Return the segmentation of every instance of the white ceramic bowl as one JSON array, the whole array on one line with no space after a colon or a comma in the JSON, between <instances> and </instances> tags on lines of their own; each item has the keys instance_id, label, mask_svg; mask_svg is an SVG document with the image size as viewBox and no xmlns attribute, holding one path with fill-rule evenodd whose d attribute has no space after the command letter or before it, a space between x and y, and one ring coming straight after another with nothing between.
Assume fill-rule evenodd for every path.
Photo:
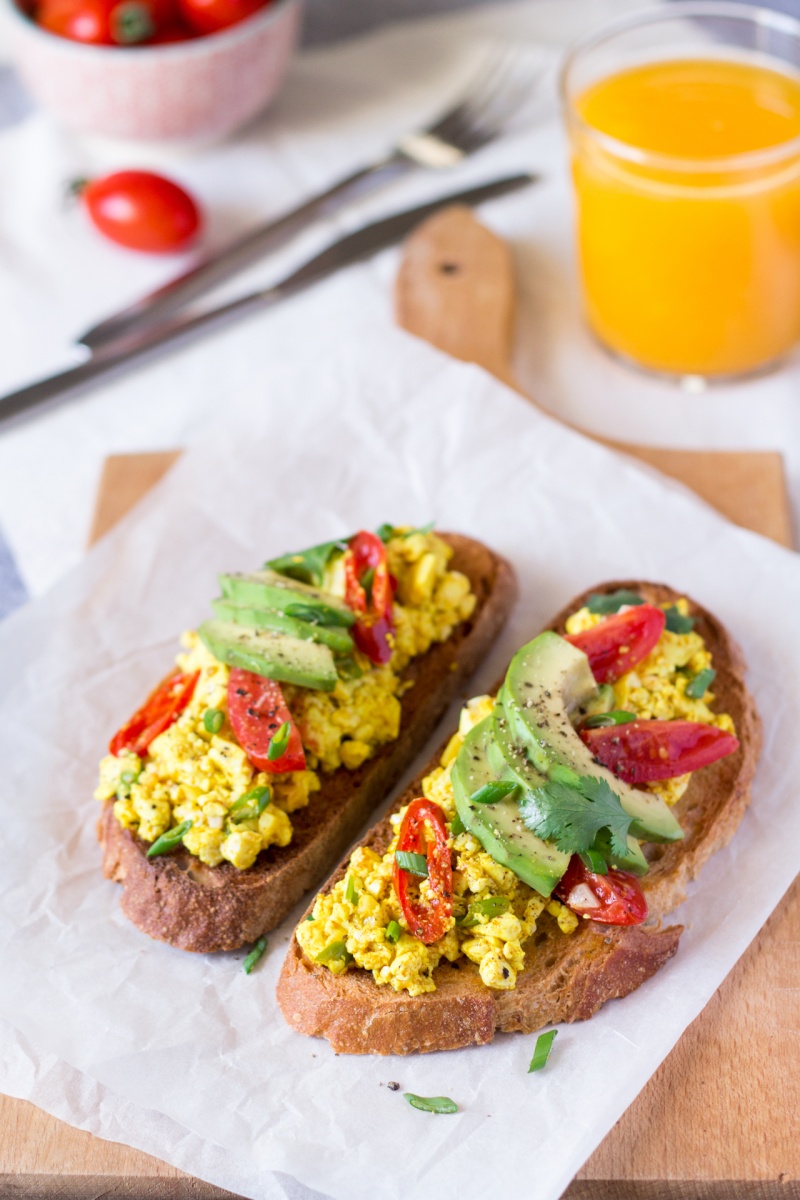
<instances>
[{"instance_id":1,"label":"white ceramic bowl","mask_svg":"<svg viewBox=\"0 0 800 1200\"><path fill-rule=\"evenodd\" d=\"M283 82L299 32L302 0L274 0L268 7L227 30L188 41L152 46L128 47L86 45L56 36L40 28L10 0L0 0L16 64L29 91L61 124L85 133L135 141L188 143L208 141L225 136L249 120L272 100Z\"/></svg>"}]
</instances>

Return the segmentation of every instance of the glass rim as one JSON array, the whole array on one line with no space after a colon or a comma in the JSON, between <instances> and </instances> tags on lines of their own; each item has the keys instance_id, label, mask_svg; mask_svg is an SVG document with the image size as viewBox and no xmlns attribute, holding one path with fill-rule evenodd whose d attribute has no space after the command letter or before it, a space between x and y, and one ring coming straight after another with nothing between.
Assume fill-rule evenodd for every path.
<instances>
[{"instance_id":1,"label":"glass rim","mask_svg":"<svg viewBox=\"0 0 800 1200\"><path fill-rule=\"evenodd\" d=\"M743 172L781 163L800 151L800 135L766 148L719 157L687 158L647 150L597 129L582 117L573 103L569 90L569 77L573 68L581 58L599 46L632 29L679 19L704 16L730 18L755 26L767 27L794 37L800 47L800 20L790 15L754 5L722 0L677 0L668 7L644 8L607 22L584 35L567 48L559 72L559 94L569 125L573 125L613 156L639 166L655 168L677 173L705 174Z\"/></svg>"}]
</instances>

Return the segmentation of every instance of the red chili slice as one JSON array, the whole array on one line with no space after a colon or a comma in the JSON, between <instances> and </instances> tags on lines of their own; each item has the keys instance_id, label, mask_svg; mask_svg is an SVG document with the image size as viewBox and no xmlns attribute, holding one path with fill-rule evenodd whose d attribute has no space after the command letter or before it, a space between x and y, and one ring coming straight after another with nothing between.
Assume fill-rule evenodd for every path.
<instances>
[{"instance_id":1,"label":"red chili slice","mask_svg":"<svg viewBox=\"0 0 800 1200\"><path fill-rule=\"evenodd\" d=\"M411 895L412 888L419 883L419 877L400 867L395 859L393 878L394 889L411 933L428 946L444 935L452 912L452 871L445 814L439 805L422 797L413 800L409 805L401 824L397 849L426 856L430 893L424 901Z\"/></svg>"},{"instance_id":2,"label":"red chili slice","mask_svg":"<svg viewBox=\"0 0 800 1200\"><path fill-rule=\"evenodd\" d=\"M627 724L580 731L580 735L595 758L626 782L636 784L672 778L700 769L738 750L740 742L733 734L703 723L680 720L637 720Z\"/></svg>"},{"instance_id":3,"label":"red chili slice","mask_svg":"<svg viewBox=\"0 0 800 1200\"><path fill-rule=\"evenodd\" d=\"M286 704L280 685L271 679L239 668L231 668L228 686L228 717L237 740L251 762L259 770L277 774L305 769L306 761L299 731ZM270 761L268 754L271 740L280 727L290 723L290 733L286 752L279 758Z\"/></svg>"},{"instance_id":4,"label":"red chili slice","mask_svg":"<svg viewBox=\"0 0 800 1200\"><path fill-rule=\"evenodd\" d=\"M381 664L388 662L392 653L389 635L394 632L393 611L394 581L388 570L386 547L378 536L368 531L360 531L350 539L349 547L344 556L345 584L345 602L358 615L353 631L354 640L358 648L374 663Z\"/></svg>"},{"instance_id":5,"label":"red chili slice","mask_svg":"<svg viewBox=\"0 0 800 1200\"><path fill-rule=\"evenodd\" d=\"M188 674L176 672L161 682L144 703L110 740L109 748L111 755L118 756L125 751L132 752L140 756L145 754L151 742L175 721L191 700L200 672Z\"/></svg>"},{"instance_id":6,"label":"red chili slice","mask_svg":"<svg viewBox=\"0 0 800 1200\"><path fill-rule=\"evenodd\" d=\"M647 917L647 903L638 881L633 875L613 868L609 869L606 875L596 874L587 869L578 855L573 855L566 872L555 889L556 895L574 912L600 924L628 926L641 924Z\"/></svg>"},{"instance_id":7,"label":"red chili slice","mask_svg":"<svg viewBox=\"0 0 800 1200\"><path fill-rule=\"evenodd\" d=\"M645 658L658 642L666 623L665 612L652 604L642 604L626 611L609 616L597 625L580 633L566 636L566 640L587 654L594 677L599 684L609 682L619 677Z\"/></svg>"}]
</instances>

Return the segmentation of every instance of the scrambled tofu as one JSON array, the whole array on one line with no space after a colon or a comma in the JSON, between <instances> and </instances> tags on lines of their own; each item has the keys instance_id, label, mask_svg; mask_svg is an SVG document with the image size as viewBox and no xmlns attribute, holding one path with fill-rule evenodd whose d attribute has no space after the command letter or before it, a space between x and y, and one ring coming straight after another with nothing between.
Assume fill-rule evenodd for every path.
<instances>
[{"instance_id":1,"label":"scrambled tofu","mask_svg":"<svg viewBox=\"0 0 800 1200\"><path fill-rule=\"evenodd\" d=\"M476 600L466 576L448 567L453 551L433 533L392 538L387 547L389 568L399 583L394 611L397 628L393 656L388 665L376 667L359 655L360 677L339 682L331 694L287 685L283 690L306 751L308 770L277 775L260 772L248 761L227 720L228 667L215 659L192 632L182 638L186 651L176 659L183 673L201 672L190 703L171 726L151 742L144 760L132 754L110 755L101 761L98 800L114 799L114 814L121 824L149 843L187 820L192 824L182 839L184 848L211 867L227 861L242 871L253 865L262 849L290 844L293 829L289 814L305 806L321 785L319 774L343 767L354 770L399 734L402 693L408 685L399 676L412 657L425 653L433 642L445 640L472 613ZM236 803L256 788L269 788L269 801L258 816L237 820ZM209 709L225 714L217 732L207 730L204 718ZM337 585L332 579L331 590L343 594Z\"/></svg>"}]
</instances>

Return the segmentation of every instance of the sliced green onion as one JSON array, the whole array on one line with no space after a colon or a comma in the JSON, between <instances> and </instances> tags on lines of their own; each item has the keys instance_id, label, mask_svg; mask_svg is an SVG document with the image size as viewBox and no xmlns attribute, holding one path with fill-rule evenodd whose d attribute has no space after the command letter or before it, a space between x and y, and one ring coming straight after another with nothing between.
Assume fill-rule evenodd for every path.
<instances>
[{"instance_id":1,"label":"sliced green onion","mask_svg":"<svg viewBox=\"0 0 800 1200\"><path fill-rule=\"evenodd\" d=\"M609 684L601 684L586 704L583 709L588 715L596 715L609 712L614 709L614 700L615 702L613 687Z\"/></svg>"},{"instance_id":2,"label":"sliced green onion","mask_svg":"<svg viewBox=\"0 0 800 1200\"><path fill-rule=\"evenodd\" d=\"M579 856L584 866L593 873L603 875L607 874L608 869L606 860L600 852L590 847L587 851L579 852Z\"/></svg>"},{"instance_id":3,"label":"sliced green onion","mask_svg":"<svg viewBox=\"0 0 800 1200\"><path fill-rule=\"evenodd\" d=\"M353 957L347 949L345 941L339 940L331 943L324 948L316 957L316 961L323 964L338 960L342 960L347 964L353 961Z\"/></svg>"},{"instance_id":4,"label":"sliced green onion","mask_svg":"<svg viewBox=\"0 0 800 1200\"><path fill-rule=\"evenodd\" d=\"M398 866L402 869L412 874L423 877L428 877L428 868L426 856L418 853L396 850L395 857Z\"/></svg>"},{"instance_id":5,"label":"sliced green onion","mask_svg":"<svg viewBox=\"0 0 800 1200\"><path fill-rule=\"evenodd\" d=\"M278 729L271 739L269 745L267 753L267 759L271 762L280 759L286 752L291 732L291 723L285 722Z\"/></svg>"},{"instance_id":6,"label":"sliced green onion","mask_svg":"<svg viewBox=\"0 0 800 1200\"><path fill-rule=\"evenodd\" d=\"M716 676L716 671L712 668L705 668L696 674L687 685L685 694L693 699L702 699L706 692L713 682Z\"/></svg>"},{"instance_id":7,"label":"sliced green onion","mask_svg":"<svg viewBox=\"0 0 800 1200\"><path fill-rule=\"evenodd\" d=\"M402 934L402 929L398 922L391 920L386 928L386 939L393 944L397 943Z\"/></svg>"},{"instance_id":8,"label":"sliced green onion","mask_svg":"<svg viewBox=\"0 0 800 1200\"><path fill-rule=\"evenodd\" d=\"M491 804L496 803L500 800L509 796L518 790L518 784L512 781L495 781L486 784L470 796L470 803L485 804Z\"/></svg>"},{"instance_id":9,"label":"sliced green onion","mask_svg":"<svg viewBox=\"0 0 800 1200\"><path fill-rule=\"evenodd\" d=\"M437 1114L453 1114L459 1111L454 1101L447 1097L423 1097L410 1093L404 1093L404 1099L411 1105L420 1110Z\"/></svg>"},{"instance_id":10,"label":"sliced green onion","mask_svg":"<svg viewBox=\"0 0 800 1200\"><path fill-rule=\"evenodd\" d=\"M605 594L592 592L587 603L587 607L592 614L607 615L617 613L622 606L638 606L644 604L644 599L640 594L628 589L619 589L613 592Z\"/></svg>"},{"instance_id":11,"label":"sliced green onion","mask_svg":"<svg viewBox=\"0 0 800 1200\"><path fill-rule=\"evenodd\" d=\"M316 919L315 918L312 911L312 913L307 914L305 918L303 919L307 922L312 922Z\"/></svg>"},{"instance_id":12,"label":"sliced green onion","mask_svg":"<svg viewBox=\"0 0 800 1200\"><path fill-rule=\"evenodd\" d=\"M123 784L131 785L139 779L141 772L141 764L137 770L127 769L121 772L120 779Z\"/></svg>"},{"instance_id":13,"label":"sliced green onion","mask_svg":"<svg viewBox=\"0 0 800 1200\"><path fill-rule=\"evenodd\" d=\"M337 672L340 678L347 681L360 678L365 674L365 669L358 663L353 655L349 655L336 658L336 664Z\"/></svg>"},{"instance_id":14,"label":"sliced green onion","mask_svg":"<svg viewBox=\"0 0 800 1200\"><path fill-rule=\"evenodd\" d=\"M263 955L267 947L267 938L263 935L255 943L252 949L243 961L243 970L248 975L250 974Z\"/></svg>"},{"instance_id":15,"label":"sliced green onion","mask_svg":"<svg viewBox=\"0 0 800 1200\"><path fill-rule=\"evenodd\" d=\"M321 604L312 606L299 603L290 603L285 608L285 615L314 625L325 626L347 626L353 623L347 614L331 606Z\"/></svg>"},{"instance_id":16,"label":"sliced green onion","mask_svg":"<svg viewBox=\"0 0 800 1200\"><path fill-rule=\"evenodd\" d=\"M466 831L466 827L461 817L457 814L450 824L450 833L452 837L458 836Z\"/></svg>"},{"instance_id":17,"label":"sliced green onion","mask_svg":"<svg viewBox=\"0 0 800 1200\"><path fill-rule=\"evenodd\" d=\"M690 632L694 629L695 619L680 612L676 605L665 608L666 622L666 629L672 633L683 634Z\"/></svg>"},{"instance_id":18,"label":"sliced green onion","mask_svg":"<svg viewBox=\"0 0 800 1200\"><path fill-rule=\"evenodd\" d=\"M192 820L188 819L163 834L152 843L147 852L147 857L150 858L170 852L180 845L184 836L192 826Z\"/></svg>"},{"instance_id":19,"label":"sliced green onion","mask_svg":"<svg viewBox=\"0 0 800 1200\"><path fill-rule=\"evenodd\" d=\"M536 1044L529 1068L528 1073L540 1070L544 1068L548 1060L554 1040L557 1034L558 1030L552 1030L538 1036Z\"/></svg>"},{"instance_id":20,"label":"sliced green onion","mask_svg":"<svg viewBox=\"0 0 800 1200\"><path fill-rule=\"evenodd\" d=\"M244 794L231 805L229 811L229 818L236 823L258 818L270 802L271 792L269 786L259 786Z\"/></svg>"},{"instance_id":21,"label":"sliced green onion","mask_svg":"<svg viewBox=\"0 0 800 1200\"><path fill-rule=\"evenodd\" d=\"M635 721L637 717L635 713L624 710L613 710L608 712L594 715L587 717L582 726L589 729L613 726L629 723Z\"/></svg>"},{"instance_id":22,"label":"sliced green onion","mask_svg":"<svg viewBox=\"0 0 800 1200\"><path fill-rule=\"evenodd\" d=\"M346 901L352 905L356 905L358 903L359 893L352 875L348 874L346 879L345 896Z\"/></svg>"},{"instance_id":23,"label":"sliced green onion","mask_svg":"<svg viewBox=\"0 0 800 1200\"><path fill-rule=\"evenodd\" d=\"M221 709L211 708L205 711L203 718L204 729L211 734L217 734L220 730L224 722L225 714Z\"/></svg>"},{"instance_id":24,"label":"sliced green onion","mask_svg":"<svg viewBox=\"0 0 800 1200\"><path fill-rule=\"evenodd\" d=\"M490 920L497 916L505 914L510 908L510 899L505 896L490 896L471 902L463 919L456 922L463 928L472 928L479 924L478 916L484 916Z\"/></svg>"}]
</instances>

